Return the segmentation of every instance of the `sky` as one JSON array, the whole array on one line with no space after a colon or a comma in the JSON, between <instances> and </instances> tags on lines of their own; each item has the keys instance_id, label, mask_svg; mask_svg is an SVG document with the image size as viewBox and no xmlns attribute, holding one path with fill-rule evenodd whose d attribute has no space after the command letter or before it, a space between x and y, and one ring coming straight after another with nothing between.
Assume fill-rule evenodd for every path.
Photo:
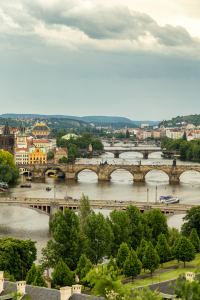
<instances>
[{"instance_id":1,"label":"sky","mask_svg":"<svg viewBox=\"0 0 200 300\"><path fill-rule=\"evenodd\" d=\"M199 114L200 74L200 0L95 0L89 1L75 0L0 0L0 93L1 113L23 113L54 114L80 116L98 115L127 117L132 120L160 120L190 114Z\"/></svg>"}]
</instances>

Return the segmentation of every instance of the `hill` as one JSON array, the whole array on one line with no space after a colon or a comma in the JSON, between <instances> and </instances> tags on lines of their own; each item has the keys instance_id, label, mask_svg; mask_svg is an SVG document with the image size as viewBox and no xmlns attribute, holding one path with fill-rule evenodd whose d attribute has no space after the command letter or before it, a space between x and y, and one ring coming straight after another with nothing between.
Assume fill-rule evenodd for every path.
<instances>
[{"instance_id":1,"label":"hill","mask_svg":"<svg viewBox=\"0 0 200 300\"><path fill-rule=\"evenodd\" d=\"M195 125L195 126L199 126L200 124L200 113L199 115L195 114L196 115L179 116L176 117L171 119L172 120L165 120L164 123L165 127L170 127L181 126L183 121L184 122L187 123L185 124L191 123ZM162 125L163 124L161 121L159 125ZM178 124L179 123L181 124ZM170 124L172 125L169 125Z\"/></svg>"}]
</instances>

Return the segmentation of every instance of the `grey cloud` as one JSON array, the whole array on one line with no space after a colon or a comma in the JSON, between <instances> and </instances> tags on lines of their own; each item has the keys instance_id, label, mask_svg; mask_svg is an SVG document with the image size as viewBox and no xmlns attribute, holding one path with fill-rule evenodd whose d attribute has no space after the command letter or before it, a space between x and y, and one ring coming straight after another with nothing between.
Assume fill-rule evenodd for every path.
<instances>
[{"instance_id":1,"label":"grey cloud","mask_svg":"<svg viewBox=\"0 0 200 300\"><path fill-rule=\"evenodd\" d=\"M65 25L69 27L83 31L86 35L92 39L107 39L124 40L128 39L132 41L138 41L140 37L151 36L156 39L159 44L167 46L195 46L200 42L191 36L185 28L181 26L177 26L175 27L171 25L159 26L153 18L146 14L130 10L128 7L122 6L109 7L101 6L94 6L91 8L86 8L84 5L84 1L75 0L65 1L67 0L57 1L55 5L51 6L42 6L39 1L35 1L23 0L23 3L29 14L48 24L56 24Z\"/></svg>"}]
</instances>

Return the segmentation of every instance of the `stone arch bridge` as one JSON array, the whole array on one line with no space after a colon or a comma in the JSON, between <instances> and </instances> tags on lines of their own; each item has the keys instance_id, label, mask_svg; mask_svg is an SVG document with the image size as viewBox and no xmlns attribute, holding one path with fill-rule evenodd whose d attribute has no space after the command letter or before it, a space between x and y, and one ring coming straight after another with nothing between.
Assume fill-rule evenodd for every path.
<instances>
[{"instance_id":1,"label":"stone arch bridge","mask_svg":"<svg viewBox=\"0 0 200 300\"><path fill-rule=\"evenodd\" d=\"M45 178L45 173L49 170L57 170L65 174L65 179L78 179L78 175L81 171L86 170L90 170L97 174L99 181L110 181L113 172L120 169L125 170L131 173L134 177L134 181L141 182L145 182L145 177L150 171L155 170L159 170L163 171L168 175L170 183L175 183L179 182L179 179L182 173L186 171L191 170L198 172L200 172L200 165L168 165L116 165L102 164L98 165L88 164L89 165L81 164L71 164L67 165L61 164L45 164L47 165L39 164L33 165L17 165L18 168L26 168L32 174L32 178Z\"/></svg>"}]
</instances>

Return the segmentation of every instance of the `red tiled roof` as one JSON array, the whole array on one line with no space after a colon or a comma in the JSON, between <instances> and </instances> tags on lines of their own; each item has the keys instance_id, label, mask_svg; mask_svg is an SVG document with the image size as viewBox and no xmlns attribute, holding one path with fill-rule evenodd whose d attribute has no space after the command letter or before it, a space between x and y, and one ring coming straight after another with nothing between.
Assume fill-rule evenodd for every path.
<instances>
[{"instance_id":1,"label":"red tiled roof","mask_svg":"<svg viewBox=\"0 0 200 300\"><path fill-rule=\"evenodd\" d=\"M18 151L25 150L23 151L29 152L29 148L17 148L14 150Z\"/></svg>"}]
</instances>

